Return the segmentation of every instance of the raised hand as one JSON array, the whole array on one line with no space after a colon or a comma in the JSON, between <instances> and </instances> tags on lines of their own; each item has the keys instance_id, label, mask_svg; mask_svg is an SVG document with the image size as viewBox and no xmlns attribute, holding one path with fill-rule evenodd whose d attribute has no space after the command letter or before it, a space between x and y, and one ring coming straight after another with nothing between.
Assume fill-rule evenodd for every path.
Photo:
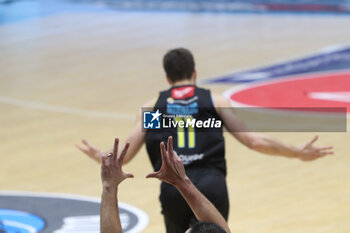
<instances>
[{"instance_id":1,"label":"raised hand","mask_svg":"<svg viewBox=\"0 0 350 233\"><path fill-rule=\"evenodd\" d=\"M176 186L180 183L187 179L188 179L186 175L184 167L182 161L179 156L175 155L177 154L173 151L172 137L171 136L168 138L167 147L167 151L163 142L160 143L160 147L162 159L162 165L159 171L150 173L145 177L148 178L157 178L163 181L173 185Z\"/></svg>"},{"instance_id":2,"label":"raised hand","mask_svg":"<svg viewBox=\"0 0 350 233\"><path fill-rule=\"evenodd\" d=\"M334 154L332 146L321 147L317 147L313 145L316 141L318 138L317 134L315 137L308 142L304 144L299 147L299 156L297 157L303 161L312 161L319 158L323 157L327 155Z\"/></svg>"},{"instance_id":3,"label":"raised hand","mask_svg":"<svg viewBox=\"0 0 350 233\"><path fill-rule=\"evenodd\" d=\"M101 163L101 158L104 154L100 149L94 146L88 142L84 139L83 138L82 143L86 146L84 146L77 144L75 145L78 149L84 153L92 159L99 163Z\"/></svg>"},{"instance_id":4,"label":"raised hand","mask_svg":"<svg viewBox=\"0 0 350 233\"><path fill-rule=\"evenodd\" d=\"M129 178L133 178L133 174L123 172L122 167L123 161L130 145L129 143L126 143L121 153L118 156L118 149L119 139L117 138L116 137L114 145L113 152L108 154L109 155L103 155L101 158L102 163L101 166L101 175L102 183L104 188L117 188L117 187L124 179Z\"/></svg>"},{"instance_id":5,"label":"raised hand","mask_svg":"<svg viewBox=\"0 0 350 233\"><path fill-rule=\"evenodd\" d=\"M204 222L209 222L214 223L218 225L222 228L228 233L230 233L230 230L224 218L211 202L197 189L187 176L182 162L180 158L173 150L172 137L170 136L167 143L167 151L163 142L160 143L161 154L162 158L162 165L159 171L150 173L145 178L157 178L161 180L170 184L174 185L181 194L186 201L198 220ZM190 228L189 230L185 232L191 232Z\"/></svg>"}]
</instances>

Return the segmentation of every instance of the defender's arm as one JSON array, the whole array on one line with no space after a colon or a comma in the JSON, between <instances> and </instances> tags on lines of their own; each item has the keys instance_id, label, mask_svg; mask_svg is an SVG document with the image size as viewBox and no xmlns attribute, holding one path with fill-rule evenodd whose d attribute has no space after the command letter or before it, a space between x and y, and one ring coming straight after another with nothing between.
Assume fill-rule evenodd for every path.
<instances>
[{"instance_id":1,"label":"defender's arm","mask_svg":"<svg viewBox=\"0 0 350 233\"><path fill-rule=\"evenodd\" d=\"M150 173L145 177L150 178L157 178L163 181L173 185L181 194L188 204L198 220L204 222L209 222L214 223L225 229L227 233L230 233L230 230L224 218L212 203L198 190L187 176L185 172L185 169L181 160L173 150L173 141L171 135L168 139L167 148L166 150L164 142L160 142L160 147L162 159L162 165L159 171Z\"/></svg>"}]
</instances>

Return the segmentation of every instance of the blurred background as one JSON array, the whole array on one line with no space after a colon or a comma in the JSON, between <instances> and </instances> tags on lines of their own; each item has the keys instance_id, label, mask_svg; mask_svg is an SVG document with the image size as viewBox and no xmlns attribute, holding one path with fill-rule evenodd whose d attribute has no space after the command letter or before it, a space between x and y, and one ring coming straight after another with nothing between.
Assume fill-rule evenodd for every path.
<instances>
[{"instance_id":1,"label":"blurred background","mask_svg":"<svg viewBox=\"0 0 350 233\"><path fill-rule=\"evenodd\" d=\"M286 107L304 106L302 95L326 102L309 102L308 107L342 107L349 113L350 93L350 0L310 0L297 1L279 0L216 1L202 0L177 1L159 0L71 0L0 0L0 191L0 208L19 210L32 205L30 201L16 201L20 206L9 203L8 192L25 193L29 192L69 194L99 198L101 193L100 167L74 147L85 139L103 150L111 149L115 136L124 142L135 123L136 116L143 104L168 87L162 67L162 57L171 48L186 47L194 53L199 85L226 96L237 106L255 105L263 107L272 103ZM239 144L229 133L225 133L228 173L227 178L231 206L229 222L232 232L253 233L302 233L346 233L350 231L349 143L350 136L345 125L345 130L317 133L320 137L316 145L335 146L335 154L310 163L258 154ZM153 169L143 147L134 160L125 166L125 171L135 173L135 179L125 181L120 188L120 201L144 211L147 224L126 232L165 232L163 221L158 200L159 184L157 180L145 180L144 176ZM302 144L316 135L312 132L276 132L268 134L292 145ZM37 232L53 232L63 227L63 220L49 221L51 211L36 212L30 211L45 220L47 225ZM279 85L270 85L268 91L254 90L241 98L235 94L244 89L265 85L276 80ZM299 82L314 74L313 82L284 83L296 74ZM293 71L273 76L273 71L279 64ZM0 212L0 231L5 228L6 218ZM300 64L310 64L301 70ZM99 232L85 229L80 232ZM245 76L259 71L259 75ZM60 207L57 203L50 210ZM59 232L79 232L67 230Z\"/></svg>"}]
</instances>

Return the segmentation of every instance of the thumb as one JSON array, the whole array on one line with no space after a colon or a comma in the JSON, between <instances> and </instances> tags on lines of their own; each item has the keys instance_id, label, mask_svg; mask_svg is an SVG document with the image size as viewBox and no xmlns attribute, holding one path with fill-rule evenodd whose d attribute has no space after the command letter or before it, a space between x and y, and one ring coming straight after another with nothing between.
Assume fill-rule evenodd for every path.
<instances>
[{"instance_id":1,"label":"thumb","mask_svg":"<svg viewBox=\"0 0 350 233\"><path fill-rule=\"evenodd\" d=\"M158 174L160 173L157 172L152 172L148 174L147 173L146 178L158 178Z\"/></svg>"},{"instance_id":2,"label":"thumb","mask_svg":"<svg viewBox=\"0 0 350 233\"><path fill-rule=\"evenodd\" d=\"M134 175L131 173L124 173L127 179L128 178L134 178Z\"/></svg>"}]
</instances>

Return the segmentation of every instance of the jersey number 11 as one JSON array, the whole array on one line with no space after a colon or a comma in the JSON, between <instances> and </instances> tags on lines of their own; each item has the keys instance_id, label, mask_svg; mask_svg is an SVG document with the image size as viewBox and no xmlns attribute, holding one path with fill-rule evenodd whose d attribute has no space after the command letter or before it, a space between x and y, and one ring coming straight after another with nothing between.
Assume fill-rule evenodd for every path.
<instances>
[{"instance_id":1,"label":"jersey number 11","mask_svg":"<svg viewBox=\"0 0 350 233\"><path fill-rule=\"evenodd\" d=\"M177 140L178 148L185 148L185 127L177 127ZM189 126L187 132L188 144L188 148L195 148L195 129L189 123ZM183 121L183 119L185 123L192 120L192 117L188 116L186 116L185 119L184 119L180 117L176 117L175 120L177 122Z\"/></svg>"}]
</instances>

